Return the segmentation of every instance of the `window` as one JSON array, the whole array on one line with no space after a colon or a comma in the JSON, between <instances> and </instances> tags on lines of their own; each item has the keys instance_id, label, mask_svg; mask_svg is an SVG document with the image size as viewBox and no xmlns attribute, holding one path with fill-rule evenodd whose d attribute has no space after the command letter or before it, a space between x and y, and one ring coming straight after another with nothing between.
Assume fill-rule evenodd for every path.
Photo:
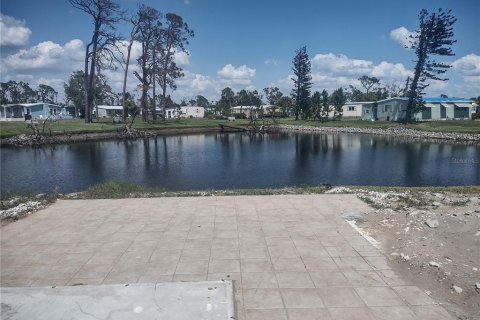
<instances>
[{"instance_id":1,"label":"window","mask_svg":"<svg viewBox=\"0 0 480 320\"><path fill-rule=\"evenodd\" d=\"M31 109L29 108L26 109L26 114L29 115L31 114Z\"/></svg>"},{"instance_id":2,"label":"window","mask_svg":"<svg viewBox=\"0 0 480 320\"><path fill-rule=\"evenodd\" d=\"M57 109L55 108L51 108L50 111L50 115L56 115L57 113Z\"/></svg>"},{"instance_id":3,"label":"window","mask_svg":"<svg viewBox=\"0 0 480 320\"><path fill-rule=\"evenodd\" d=\"M349 106L348 109L348 111L355 111L355 106Z\"/></svg>"},{"instance_id":4,"label":"window","mask_svg":"<svg viewBox=\"0 0 480 320\"><path fill-rule=\"evenodd\" d=\"M365 109L365 114L369 114L369 109Z\"/></svg>"},{"instance_id":5,"label":"window","mask_svg":"<svg viewBox=\"0 0 480 320\"><path fill-rule=\"evenodd\" d=\"M387 112L389 112L391 110L391 106L389 105L384 105L384 110L382 111Z\"/></svg>"}]
</instances>

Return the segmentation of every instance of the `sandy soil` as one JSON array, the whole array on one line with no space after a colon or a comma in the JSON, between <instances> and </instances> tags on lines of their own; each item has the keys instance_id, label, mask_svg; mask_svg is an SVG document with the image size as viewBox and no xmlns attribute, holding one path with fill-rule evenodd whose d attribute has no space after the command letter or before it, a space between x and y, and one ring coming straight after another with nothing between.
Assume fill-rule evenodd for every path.
<instances>
[{"instance_id":1,"label":"sandy soil","mask_svg":"<svg viewBox=\"0 0 480 320\"><path fill-rule=\"evenodd\" d=\"M368 214L358 214L353 217L357 226L379 242L392 267L407 280L422 288L425 292L444 304L447 310L458 319L466 320L480 319L480 194L471 194L416 192L383 192L351 190L375 209Z\"/></svg>"}]
</instances>

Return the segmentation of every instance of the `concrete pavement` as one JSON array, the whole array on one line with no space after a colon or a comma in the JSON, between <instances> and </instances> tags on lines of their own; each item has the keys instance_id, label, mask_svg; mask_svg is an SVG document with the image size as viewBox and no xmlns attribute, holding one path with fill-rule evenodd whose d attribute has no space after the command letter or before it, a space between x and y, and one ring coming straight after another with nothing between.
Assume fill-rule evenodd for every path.
<instances>
[{"instance_id":1,"label":"concrete pavement","mask_svg":"<svg viewBox=\"0 0 480 320\"><path fill-rule=\"evenodd\" d=\"M367 320L451 319L447 312L419 288L399 278L389 266L386 258L347 223L341 218L342 214L369 211L369 207L354 195L326 195L242 196L218 197L59 201L49 207L1 229L1 284L5 287L89 285L135 283L156 283L185 281L232 280L234 284L237 319L354 319Z\"/></svg>"}]
</instances>

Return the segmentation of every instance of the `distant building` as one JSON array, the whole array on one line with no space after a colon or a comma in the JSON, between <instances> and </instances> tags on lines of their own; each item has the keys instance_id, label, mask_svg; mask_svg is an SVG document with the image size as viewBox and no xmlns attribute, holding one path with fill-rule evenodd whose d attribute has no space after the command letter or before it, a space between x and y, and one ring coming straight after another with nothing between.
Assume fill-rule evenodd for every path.
<instances>
[{"instance_id":1,"label":"distant building","mask_svg":"<svg viewBox=\"0 0 480 320\"><path fill-rule=\"evenodd\" d=\"M179 118L177 117L184 118L204 118L205 114L205 108L198 106L183 106L179 108L181 109L175 108L169 108L165 110L166 114L166 118Z\"/></svg>"},{"instance_id":2,"label":"distant building","mask_svg":"<svg viewBox=\"0 0 480 320\"><path fill-rule=\"evenodd\" d=\"M34 119L44 119L50 116L55 116L56 118L67 119L71 119L75 117L75 108L70 106L63 107L58 105L48 103L39 102L35 103L12 104L2 105L0 109L0 120L5 121L21 121L26 119L26 117L30 116Z\"/></svg>"},{"instance_id":3,"label":"distant building","mask_svg":"<svg viewBox=\"0 0 480 320\"><path fill-rule=\"evenodd\" d=\"M123 108L124 107L120 106L99 105L97 107L93 107L92 114L96 115L96 111L98 107L98 117L100 118L113 117L117 115L122 115L123 109Z\"/></svg>"},{"instance_id":4,"label":"distant building","mask_svg":"<svg viewBox=\"0 0 480 320\"><path fill-rule=\"evenodd\" d=\"M366 106L374 103L372 102L347 102L342 108L343 113L342 117L345 118L355 118L359 119L362 118L363 110L364 106ZM333 109L333 105L331 108Z\"/></svg>"},{"instance_id":5,"label":"distant building","mask_svg":"<svg viewBox=\"0 0 480 320\"><path fill-rule=\"evenodd\" d=\"M473 100L462 98L446 98L426 97L422 99L425 103L425 108L421 111L413 115L412 118L419 121L439 120L458 119L470 119L471 115L475 110L475 105L473 104ZM404 97L394 97L363 106L362 120L370 120L397 121L405 119L406 115L406 110L408 102L408 98Z\"/></svg>"},{"instance_id":6,"label":"distant building","mask_svg":"<svg viewBox=\"0 0 480 320\"><path fill-rule=\"evenodd\" d=\"M253 112L255 113L255 117L258 116L258 111L262 111L265 115L269 115L272 111L275 106L273 105L262 105L258 107L256 106L235 106L231 108L231 112L234 113L241 113L245 114L247 118L250 118L251 113Z\"/></svg>"}]
</instances>

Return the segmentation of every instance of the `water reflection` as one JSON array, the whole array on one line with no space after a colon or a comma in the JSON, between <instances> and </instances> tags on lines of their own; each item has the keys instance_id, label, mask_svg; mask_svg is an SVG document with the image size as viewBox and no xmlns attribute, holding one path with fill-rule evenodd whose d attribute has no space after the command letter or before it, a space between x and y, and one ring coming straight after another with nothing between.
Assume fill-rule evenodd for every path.
<instances>
[{"instance_id":1,"label":"water reflection","mask_svg":"<svg viewBox=\"0 0 480 320\"><path fill-rule=\"evenodd\" d=\"M1 185L2 193L23 191L50 192L58 186L64 193L84 189L90 185L107 180L122 180L176 190L215 188L250 188L279 187L297 185L316 185L324 183L335 185L401 185L410 186L433 185L478 185L480 181L480 147L469 145L407 141L399 138L346 134L313 134L278 133L267 135L225 134L212 134L165 136L150 139L130 141L104 141L54 146L34 149L3 148L1 152Z\"/></svg>"}]
</instances>

